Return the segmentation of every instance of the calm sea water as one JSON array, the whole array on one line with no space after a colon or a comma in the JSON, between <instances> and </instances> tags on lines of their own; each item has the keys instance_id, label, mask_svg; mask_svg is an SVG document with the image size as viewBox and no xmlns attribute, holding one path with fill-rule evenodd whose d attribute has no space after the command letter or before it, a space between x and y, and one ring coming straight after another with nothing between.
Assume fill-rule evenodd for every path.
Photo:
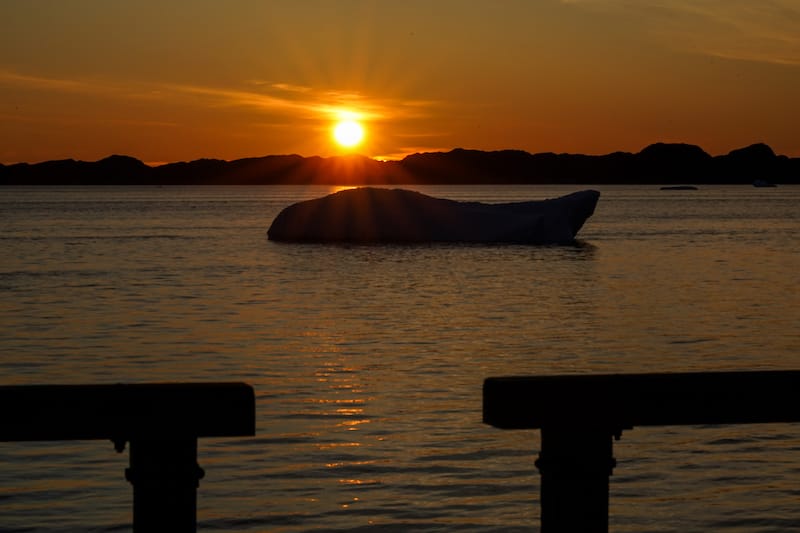
<instances>
[{"instance_id":1,"label":"calm sea water","mask_svg":"<svg viewBox=\"0 0 800 533\"><path fill-rule=\"evenodd\" d=\"M200 530L273 531L537 531L539 476L533 464L540 444L537 431L504 432L481 424L482 379L496 375L800 368L800 188L704 187L698 191L661 191L656 187L604 186L596 213L582 230L578 247L443 245L401 246L290 245L266 241L266 230L281 207L332 191L321 187L10 188L0 189L0 370L3 384L242 380L254 386L257 396L257 437L200 440L199 461L207 471L198 491ZM614 445L618 464L611 481L611 528L617 531L800 531L800 428L797 424L744 426L635 428ZM110 441L0 444L0 531L129 530L132 490L123 477L128 453L116 454ZM428 187L419 189L436 196L494 202L554 197L581 187Z\"/></svg>"}]
</instances>

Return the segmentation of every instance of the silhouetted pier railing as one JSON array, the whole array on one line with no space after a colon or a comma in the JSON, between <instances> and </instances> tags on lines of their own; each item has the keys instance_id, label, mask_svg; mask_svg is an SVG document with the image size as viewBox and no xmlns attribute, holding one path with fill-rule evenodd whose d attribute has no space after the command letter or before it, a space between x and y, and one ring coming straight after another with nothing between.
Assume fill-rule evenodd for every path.
<instances>
[{"instance_id":1,"label":"silhouetted pier railing","mask_svg":"<svg viewBox=\"0 0 800 533\"><path fill-rule=\"evenodd\" d=\"M250 436L255 434L255 400L253 388L243 383L163 383L155 384L0 386L0 441L46 441L107 439L112 440L117 451L122 453L126 442L130 442L130 467L124 473L133 486L133 531L196 531L196 490L204 473L197 463L197 438L202 437Z\"/></svg>"},{"instance_id":2,"label":"silhouetted pier railing","mask_svg":"<svg viewBox=\"0 0 800 533\"><path fill-rule=\"evenodd\" d=\"M613 454L612 438L620 439L622 431L638 426L766 423L787 423L800 421L800 371L754 371L738 372L498 377L485 379L483 391L483 421L495 427L505 429L541 429L541 448L536 465L540 472L541 529L544 533L608 531L609 478L616 464Z\"/></svg>"}]
</instances>

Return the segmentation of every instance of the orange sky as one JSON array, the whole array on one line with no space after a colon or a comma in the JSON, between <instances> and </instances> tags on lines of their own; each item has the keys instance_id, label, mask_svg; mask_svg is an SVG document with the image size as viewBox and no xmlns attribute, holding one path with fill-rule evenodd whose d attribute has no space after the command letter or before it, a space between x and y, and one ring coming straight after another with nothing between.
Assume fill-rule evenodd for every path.
<instances>
[{"instance_id":1,"label":"orange sky","mask_svg":"<svg viewBox=\"0 0 800 533\"><path fill-rule=\"evenodd\" d=\"M610 0L260 1L80 0L42 2L6 0L0 4L0 163L68 158L93 161L114 153L131 155L150 163L207 158L231 159L272 154L331 155L342 152L331 140L332 123L345 110L360 116L368 133L358 152L373 157L400 157L412 152L448 150L456 147L601 154L618 150L636 151L653 142L689 142L717 155L757 142L766 142L778 153L800 157L800 4L795 0Z\"/></svg>"}]
</instances>

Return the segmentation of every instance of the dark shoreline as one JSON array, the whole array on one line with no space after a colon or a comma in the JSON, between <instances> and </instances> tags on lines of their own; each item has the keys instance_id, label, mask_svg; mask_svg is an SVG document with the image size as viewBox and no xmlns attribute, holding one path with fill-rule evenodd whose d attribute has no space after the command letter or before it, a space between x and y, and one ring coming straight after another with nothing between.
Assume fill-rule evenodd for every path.
<instances>
[{"instance_id":1,"label":"dark shoreline","mask_svg":"<svg viewBox=\"0 0 800 533\"><path fill-rule=\"evenodd\" d=\"M398 161L378 161L363 156L307 157L296 155L277 155L228 161L209 159L173 163L152 167L132 157L116 155L94 162L66 160L0 165L0 185L281 185L286 184L355 185L572 184L751 184L758 179L780 184L800 184L800 159L775 154L766 144L756 144L714 157L695 145L656 143L637 153L619 152L603 155L560 154L550 153L531 154L520 150L485 151L457 149L447 152L413 154Z\"/></svg>"}]
</instances>

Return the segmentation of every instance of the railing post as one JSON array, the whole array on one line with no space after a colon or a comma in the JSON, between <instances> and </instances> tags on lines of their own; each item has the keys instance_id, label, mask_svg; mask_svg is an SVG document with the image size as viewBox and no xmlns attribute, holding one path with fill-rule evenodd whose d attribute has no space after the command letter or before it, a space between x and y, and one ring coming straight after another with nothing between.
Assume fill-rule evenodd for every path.
<instances>
[{"instance_id":1,"label":"railing post","mask_svg":"<svg viewBox=\"0 0 800 533\"><path fill-rule=\"evenodd\" d=\"M101 439L111 439L117 452L123 452L126 443L130 443L130 467L126 469L126 477L133 487L133 532L165 531L182 533L196 531L197 488L204 473L197 463L197 440L201 437L251 436L255 434L255 395L252 387L243 383L163 383L159 384L60 385L0 386L0 405L5 406L0 415L0 441L39 441Z\"/></svg>"},{"instance_id":2,"label":"railing post","mask_svg":"<svg viewBox=\"0 0 800 533\"><path fill-rule=\"evenodd\" d=\"M541 452L535 463L541 475L540 496L542 533L592 532L608 532L609 478L616 463L613 456L611 431L594 429L556 427L541 429Z\"/></svg>"},{"instance_id":3,"label":"railing post","mask_svg":"<svg viewBox=\"0 0 800 533\"><path fill-rule=\"evenodd\" d=\"M800 422L800 370L631 374L491 377L484 380L483 399L483 421L500 429L540 429L542 442L540 456L536 462L541 474L541 523L544 533L608 531L609 478L615 466L611 437L619 438L622 431L639 426L722 424L787 423Z\"/></svg>"},{"instance_id":4,"label":"railing post","mask_svg":"<svg viewBox=\"0 0 800 533\"><path fill-rule=\"evenodd\" d=\"M158 440L140 439L132 440L130 444L130 467L125 470L126 479L133 485L133 529L134 533L156 531L195 532L196 528L197 488L204 473L197 463L197 438L182 438L180 439Z\"/></svg>"}]
</instances>

